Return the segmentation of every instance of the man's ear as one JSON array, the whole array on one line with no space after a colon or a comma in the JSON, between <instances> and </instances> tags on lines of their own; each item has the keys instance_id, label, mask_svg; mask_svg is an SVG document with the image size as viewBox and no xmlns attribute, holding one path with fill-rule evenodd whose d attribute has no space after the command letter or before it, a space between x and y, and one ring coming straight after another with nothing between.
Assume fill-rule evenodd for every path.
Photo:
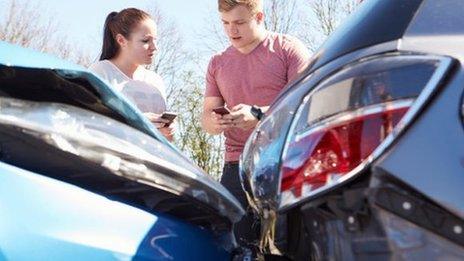
<instances>
[{"instance_id":1,"label":"man's ear","mask_svg":"<svg viewBox=\"0 0 464 261\"><path fill-rule=\"evenodd\" d=\"M256 17L258 24L263 24L264 22L264 13L262 12L258 12L257 14L256 12Z\"/></svg>"},{"instance_id":2,"label":"man's ear","mask_svg":"<svg viewBox=\"0 0 464 261\"><path fill-rule=\"evenodd\" d=\"M117 34L115 38L116 42L118 43L120 47L125 47L127 44L127 39L121 34Z\"/></svg>"}]
</instances>

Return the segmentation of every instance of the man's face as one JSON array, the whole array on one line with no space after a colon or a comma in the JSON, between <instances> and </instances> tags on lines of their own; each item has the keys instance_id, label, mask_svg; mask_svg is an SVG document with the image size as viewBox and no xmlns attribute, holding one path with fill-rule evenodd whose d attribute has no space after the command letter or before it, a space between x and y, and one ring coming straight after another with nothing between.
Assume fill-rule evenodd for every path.
<instances>
[{"instance_id":1,"label":"man's face","mask_svg":"<svg viewBox=\"0 0 464 261\"><path fill-rule=\"evenodd\" d=\"M234 48L241 49L255 42L259 38L261 27L263 20L263 15L261 12L254 14L244 6L239 5L227 12L221 12L221 17L226 35L228 36L229 40Z\"/></svg>"}]
</instances>

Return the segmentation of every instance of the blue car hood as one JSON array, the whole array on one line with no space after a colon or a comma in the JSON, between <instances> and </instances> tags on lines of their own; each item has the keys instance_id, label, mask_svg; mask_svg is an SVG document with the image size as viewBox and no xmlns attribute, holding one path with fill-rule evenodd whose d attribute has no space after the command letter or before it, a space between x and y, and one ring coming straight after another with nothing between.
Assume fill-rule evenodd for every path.
<instances>
[{"instance_id":1,"label":"blue car hood","mask_svg":"<svg viewBox=\"0 0 464 261\"><path fill-rule=\"evenodd\" d=\"M2 42L0 42L0 131L0 148L2 144L2 138L6 136L6 148L17 141L17 145L11 146L10 158L0 156L1 161L39 173L45 174L50 171L44 167L49 163L42 161L34 162L32 151L39 149L54 155L49 162L51 166L61 159L66 168L77 170L83 165L94 166L90 161L95 160L96 156L82 156L81 151L69 150L58 144L46 144L49 140L48 136L61 136L60 140L68 144L72 140L73 146L85 148L87 155L103 155L115 149L121 159L127 159L128 166L123 173L112 169L111 164L107 166L101 162L97 162L98 167L109 171L107 178L122 182L123 189L133 181L143 184L143 189L147 190L147 185L155 190L182 198L193 206L203 204L218 215L228 219L232 223L240 219L244 212L237 200L223 187L216 182L184 156L163 137L135 106L101 79L82 67L51 56ZM79 137L84 129L92 129L108 137L89 142L94 134ZM38 146L29 148L30 143L21 144L17 137L23 135ZM15 149L19 147L31 155L30 159L22 159ZM139 174L134 161L139 161L148 167ZM73 164L66 158L77 156L82 163ZM63 175L58 172L55 178L68 181L69 177ZM128 150L116 145L127 143L126 148L133 148ZM70 126L75 128L75 135L69 131ZM131 196L127 192L125 198L130 201ZM93 191L99 192L99 187L93 187ZM183 186L176 185L176 181L182 182ZM82 181L81 187L86 186L86 182ZM56 128L53 124L59 124L61 128ZM66 114L66 121L60 118ZM199 215L203 215L202 210L198 210ZM116 141L105 145L110 140ZM108 125L113 127L105 130ZM131 181L124 185L125 180Z\"/></svg>"}]
</instances>

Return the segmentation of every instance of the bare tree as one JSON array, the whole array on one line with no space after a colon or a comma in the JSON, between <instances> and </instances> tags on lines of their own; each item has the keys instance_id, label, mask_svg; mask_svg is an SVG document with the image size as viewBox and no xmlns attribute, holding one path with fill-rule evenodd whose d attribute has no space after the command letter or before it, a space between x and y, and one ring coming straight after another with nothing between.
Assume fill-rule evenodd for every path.
<instances>
[{"instance_id":1,"label":"bare tree","mask_svg":"<svg viewBox=\"0 0 464 261\"><path fill-rule=\"evenodd\" d=\"M359 2L359 0L308 0L308 5L311 13L307 17L305 22L303 23L305 30L300 32L299 36L306 44L311 51L317 50L325 40L355 8Z\"/></svg>"},{"instance_id":2,"label":"bare tree","mask_svg":"<svg viewBox=\"0 0 464 261\"><path fill-rule=\"evenodd\" d=\"M265 26L268 30L281 33L287 34L291 34L295 33L299 28L299 23L302 16L298 10L297 0L269 0L265 2L264 10L265 18Z\"/></svg>"},{"instance_id":3,"label":"bare tree","mask_svg":"<svg viewBox=\"0 0 464 261\"><path fill-rule=\"evenodd\" d=\"M230 44L222 26L221 20L219 19L219 15L210 15L212 13L217 14L216 9L215 12L207 12L210 14L205 17L205 24L209 26L203 30L196 33L199 35L198 45L201 47L199 51L206 56L210 56L212 53L216 53L220 51L225 49Z\"/></svg>"},{"instance_id":4,"label":"bare tree","mask_svg":"<svg viewBox=\"0 0 464 261\"><path fill-rule=\"evenodd\" d=\"M200 167L217 179L221 171L222 162L223 158L221 137L216 137L209 135L203 131L200 125L200 120L202 108L204 77L201 68L197 67L200 62L199 54L194 52L187 52L184 43L183 38L178 29L176 24L162 14L160 10L155 7L148 8L149 12L156 22L158 29L158 42L159 50L153 63L151 64L150 68L160 74L163 78L167 86L168 102L170 109L178 112L178 129L175 136L175 144L191 159Z\"/></svg>"},{"instance_id":5,"label":"bare tree","mask_svg":"<svg viewBox=\"0 0 464 261\"><path fill-rule=\"evenodd\" d=\"M7 11L0 25L0 39L11 43L36 49L39 51L46 51L52 34L56 30L56 26L51 19L42 23L39 22L44 20L41 18L40 13L35 10L39 9L37 5L34 6L21 4L15 0L11 0L5 10Z\"/></svg>"},{"instance_id":6,"label":"bare tree","mask_svg":"<svg viewBox=\"0 0 464 261\"><path fill-rule=\"evenodd\" d=\"M176 80L184 68L186 60L188 60L184 46L184 41L182 36L178 30L177 25L171 20L165 17L159 9L155 7L149 7L148 10L157 25L158 33L158 47L159 49L153 62L149 68L153 70L162 76L168 84L168 98L172 98L172 90L174 90L179 82Z\"/></svg>"},{"instance_id":7,"label":"bare tree","mask_svg":"<svg viewBox=\"0 0 464 261\"><path fill-rule=\"evenodd\" d=\"M216 179L219 179L223 162L223 157L224 149L222 144L223 140L222 136L212 136L203 131L200 125L203 99L203 93L204 77L193 71L185 71L181 77L183 84L182 88L176 90L176 95L183 97L177 100L175 106L179 112L179 129L175 144L187 154L190 158L194 160L196 164Z\"/></svg>"},{"instance_id":8,"label":"bare tree","mask_svg":"<svg viewBox=\"0 0 464 261\"><path fill-rule=\"evenodd\" d=\"M34 5L28 1L9 0L11 1L4 3L6 13L1 13L0 26L0 40L19 45L25 47L34 49L38 51L52 54L64 59L68 59L86 66L90 61L89 57L82 52L76 52L74 48L70 45L65 36L57 33L58 29L57 21L52 19L53 16L48 16L40 12L41 9L39 4Z\"/></svg>"}]
</instances>

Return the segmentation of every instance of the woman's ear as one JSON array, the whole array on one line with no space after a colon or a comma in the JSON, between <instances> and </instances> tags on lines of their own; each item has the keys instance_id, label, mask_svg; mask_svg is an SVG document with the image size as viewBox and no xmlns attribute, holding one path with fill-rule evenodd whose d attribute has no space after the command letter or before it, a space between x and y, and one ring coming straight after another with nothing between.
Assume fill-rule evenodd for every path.
<instances>
[{"instance_id":1,"label":"woman's ear","mask_svg":"<svg viewBox=\"0 0 464 261\"><path fill-rule=\"evenodd\" d=\"M121 34L117 34L115 38L116 41L120 47L125 47L127 44L127 39Z\"/></svg>"}]
</instances>

